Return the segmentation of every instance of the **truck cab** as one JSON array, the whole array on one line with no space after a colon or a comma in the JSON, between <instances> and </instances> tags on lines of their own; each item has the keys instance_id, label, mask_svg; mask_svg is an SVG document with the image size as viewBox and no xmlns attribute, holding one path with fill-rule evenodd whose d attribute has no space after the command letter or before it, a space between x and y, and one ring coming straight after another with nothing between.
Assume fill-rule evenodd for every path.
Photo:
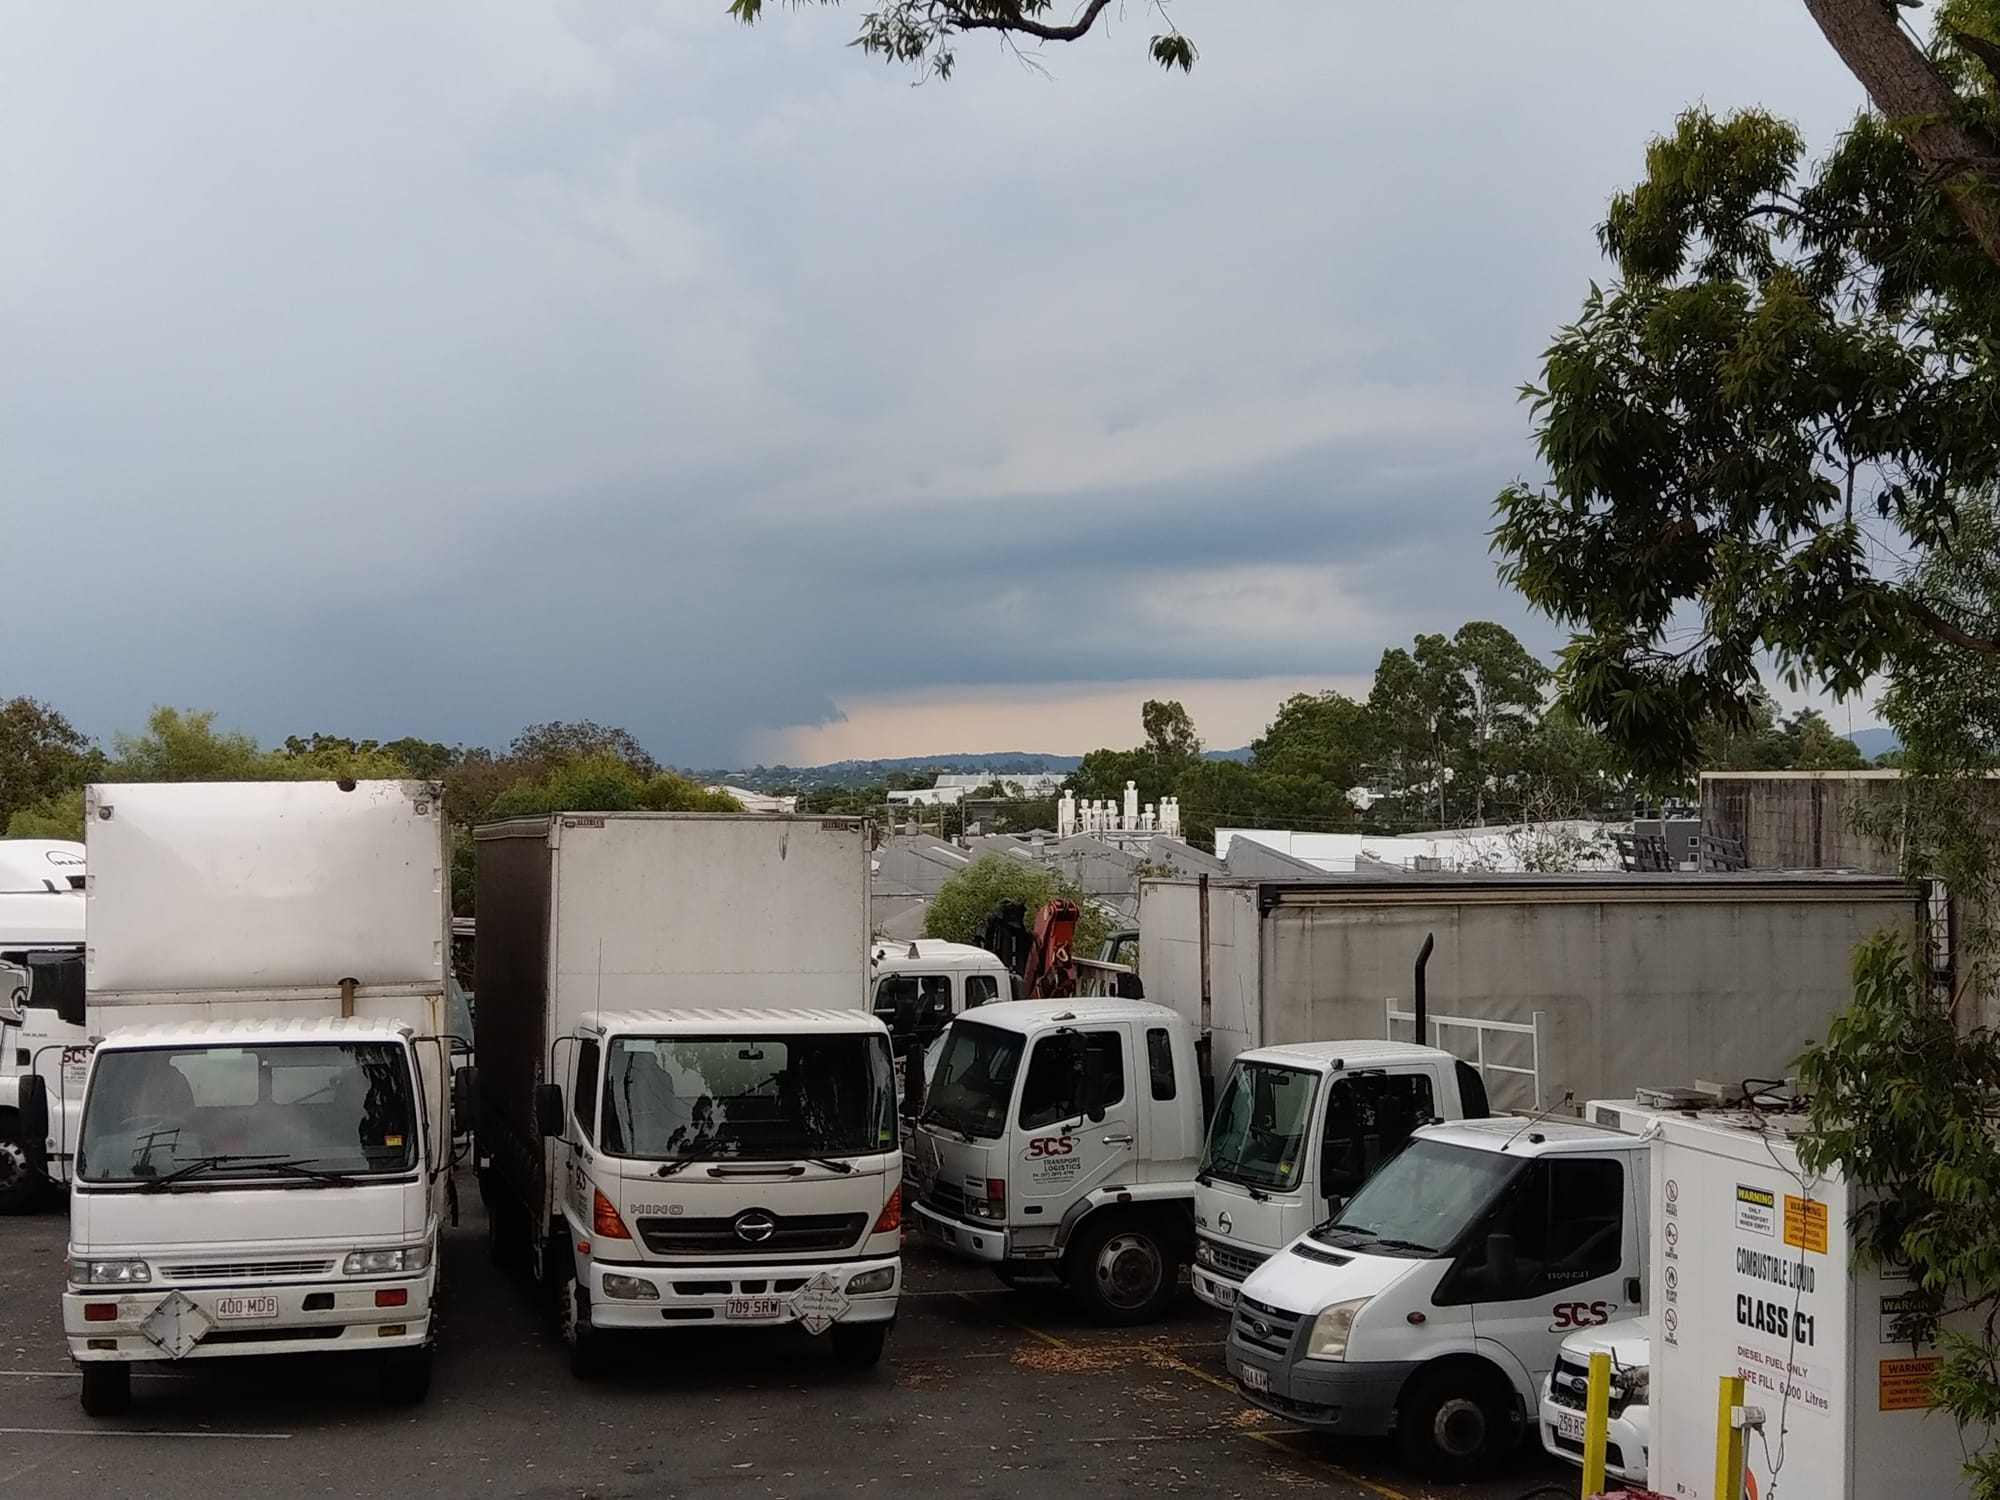
<instances>
[{"instance_id":1,"label":"truck cab","mask_svg":"<svg viewBox=\"0 0 2000 1500\"><path fill-rule=\"evenodd\" d=\"M1483 1118L1488 1112L1484 1084L1476 1070L1438 1048L1404 1043L1356 1040L1266 1047L1238 1053L1218 1095L1196 1180L1194 1292L1201 1300L1225 1312L1233 1308L1244 1279L1282 1247L1338 1210L1419 1126L1440 1120Z\"/></svg>"},{"instance_id":2,"label":"truck cab","mask_svg":"<svg viewBox=\"0 0 2000 1500\"><path fill-rule=\"evenodd\" d=\"M1466 1478L1488 1470L1520 1443L1566 1335L1645 1311L1649 1147L1630 1133L1577 1122L1500 1118L1424 1127L1325 1223L1299 1237L1245 1278L1227 1337L1226 1365L1244 1398L1298 1425L1350 1437L1394 1434L1411 1464L1437 1478Z\"/></svg>"},{"instance_id":3,"label":"truck cab","mask_svg":"<svg viewBox=\"0 0 2000 1500\"><path fill-rule=\"evenodd\" d=\"M982 1007L952 1023L912 1137L916 1227L925 1239L952 1254L987 1264L1009 1282L1042 1280L1064 1284L1101 1322L1136 1323L1155 1316L1176 1293L1179 1273L1193 1251L1194 1173L1200 1147L1200 1086L1192 1030L1176 1012L1139 1000L1013 1001Z\"/></svg>"},{"instance_id":4,"label":"truck cab","mask_svg":"<svg viewBox=\"0 0 2000 1500\"><path fill-rule=\"evenodd\" d=\"M551 1179L568 1240L555 1271L563 1334L576 1375L598 1373L607 1334L648 1332L660 1337L687 1328L801 1326L812 1336L830 1332L835 1359L862 1368L879 1361L900 1291L901 1158L887 1028L863 1011L718 1009L597 1013L555 1045L567 1085L540 1085L536 1110L557 1162Z\"/></svg>"},{"instance_id":5,"label":"truck cab","mask_svg":"<svg viewBox=\"0 0 2000 1500\"><path fill-rule=\"evenodd\" d=\"M981 1006L1017 998L1018 981L996 954L974 945L926 939L906 942L875 942L870 949L870 1004L875 1015L890 1029L900 1079L904 1061L913 1044L919 1052L927 1049L957 1015Z\"/></svg>"}]
</instances>

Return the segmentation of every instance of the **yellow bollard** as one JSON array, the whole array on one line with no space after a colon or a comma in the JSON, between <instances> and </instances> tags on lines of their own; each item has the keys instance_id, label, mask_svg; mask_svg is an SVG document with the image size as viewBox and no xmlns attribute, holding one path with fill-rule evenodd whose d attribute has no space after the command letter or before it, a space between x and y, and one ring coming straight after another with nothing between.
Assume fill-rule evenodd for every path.
<instances>
[{"instance_id":1,"label":"yellow bollard","mask_svg":"<svg viewBox=\"0 0 2000 1500\"><path fill-rule=\"evenodd\" d=\"M1733 1420L1734 1409L1744 1405L1745 1383L1741 1376L1720 1378L1714 1500L1741 1500L1745 1459L1744 1432Z\"/></svg>"},{"instance_id":2,"label":"yellow bollard","mask_svg":"<svg viewBox=\"0 0 2000 1500\"><path fill-rule=\"evenodd\" d=\"M1606 1478L1606 1457L1611 1359L1609 1353L1599 1352L1590 1355L1585 1420L1582 1500L1588 1500L1604 1492Z\"/></svg>"}]
</instances>

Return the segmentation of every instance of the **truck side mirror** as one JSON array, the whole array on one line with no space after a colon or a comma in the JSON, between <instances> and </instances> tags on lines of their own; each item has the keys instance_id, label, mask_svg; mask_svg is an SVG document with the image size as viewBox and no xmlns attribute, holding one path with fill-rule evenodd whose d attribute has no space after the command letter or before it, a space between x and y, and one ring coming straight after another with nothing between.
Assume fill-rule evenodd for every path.
<instances>
[{"instance_id":1,"label":"truck side mirror","mask_svg":"<svg viewBox=\"0 0 2000 1500\"><path fill-rule=\"evenodd\" d=\"M1104 1119L1107 1088L1106 1071L1102 1052L1094 1048L1085 1047L1083 1059L1083 1112L1093 1124Z\"/></svg>"},{"instance_id":2,"label":"truck side mirror","mask_svg":"<svg viewBox=\"0 0 2000 1500\"><path fill-rule=\"evenodd\" d=\"M1506 1232L1488 1235L1486 1242L1487 1266L1495 1287L1504 1294L1518 1289L1520 1273L1514 1237Z\"/></svg>"},{"instance_id":3,"label":"truck side mirror","mask_svg":"<svg viewBox=\"0 0 2000 1500\"><path fill-rule=\"evenodd\" d=\"M466 1133L477 1128L477 1067L468 1066L455 1071L452 1080L452 1111L457 1124L457 1133Z\"/></svg>"},{"instance_id":4,"label":"truck side mirror","mask_svg":"<svg viewBox=\"0 0 2000 1500\"><path fill-rule=\"evenodd\" d=\"M31 953L25 956L29 979L27 1003L37 1008L54 1010L62 1022L81 1028L86 1024L84 970L84 960L80 954L62 953Z\"/></svg>"},{"instance_id":5,"label":"truck side mirror","mask_svg":"<svg viewBox=\"0 0 2000 1500\"><path fill-rule=\"evenodd\" d=\"M913 1119L920 1117L923 1109L926 1083L925 1066L927 1048L923 1040L913 1039L908 1044L905 1054L902 1112L905 1117Z\"/></svg>"},{"instance_id":6,"label":"truck side mirror","mask_svg":"<svg viewBox=\"0 0 2000 1500\"><path fill-rule=\"evenodd\" d=\"M38 1074L31 1073L21 1076L19 1088L19 1107L18 1128L30 1168L39 1174L46 1169L47 1140L49 1131L49 1105L46 1079Z\"/></svg>"},{"instance_id":7,"label":"truck side mirror","mask_svg":"<svg viewBox=\"0 0 2000 1500\"><path fill-rule=\"evenodd\" d=\"M536 1116L539 1133L546 1138L562 1138L566 1136L566 1114L562 1087L557 1084L545 1083L537 1086L535 1093Z\"/></svg>"}]
</instances>

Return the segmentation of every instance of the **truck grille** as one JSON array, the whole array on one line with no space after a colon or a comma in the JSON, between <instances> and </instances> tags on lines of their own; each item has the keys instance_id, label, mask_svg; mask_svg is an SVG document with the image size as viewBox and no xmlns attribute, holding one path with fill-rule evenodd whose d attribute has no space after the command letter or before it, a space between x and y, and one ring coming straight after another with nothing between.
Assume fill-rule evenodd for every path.
<instances>
[{"instance_id":1,"label":"truck grille","mask_svg":"<svg viewBox=\"0 0 2000 1500\"><path fill-rule=\"evenodd\" d=\"M1207 1265L1222 1275L1236 1281L1244 1280L1268 1258L1265 1254L1250 1253L1208 1236L1202 1236L1201 1241L1207 1252Z\"/></svg>"},{"instance_id":2,"label":"truck grille","mask_svg":"<svg viewBox=\"0 0 2000 1500\"><path fill-rule=\"evenodd\" d=\"M1294 1337L1302 1320L1301 1315L1275 1308L1245 1297L1239 1299L1234 1321L1234 1335L1246 1345L1276 1356L1288 1357Z\"/></svg>"},{"instance_id":3,"label":"truck grille","mask_svg":"<svg viewBox=\"0 0 2000 1500\"><path fill-rule=\"evenodd\" d=\"M179 1280L226 1280L264 1278L318 1277L330 1274L334 1263L327 1260L297 1260L289 1261L194 1263L162 1266L163 1277Z\"/></svg>"},{"instance_id":4,"label":"truck grille","mask_svg":"<svg viewBox=\"0 0 2000 1500\"><path fill-rule=\"evenodd\" d=\"M924 1200L929 1207L946 1216L961 1219L965 1217L965 1196L962 1189L940 1179L932 1185L928 1195Z\"/></svg>"},{"instance_id":5,"label":"truck grille","mask_svg":"<svg viewBox=\"0 0 2000 1500\"><path fill-rule=\"evenodd\" d=\"M740 1235L737 1226L743 1215L732 1218L641 1218L635 1226L648 1251L663 1256L726 1257L740 1259L765 1255L847 1250L859 1242L868 1226L867 1214L767 1215L773 1226L770 1233L754 1240Z\"/></svg>"}]
</instances>

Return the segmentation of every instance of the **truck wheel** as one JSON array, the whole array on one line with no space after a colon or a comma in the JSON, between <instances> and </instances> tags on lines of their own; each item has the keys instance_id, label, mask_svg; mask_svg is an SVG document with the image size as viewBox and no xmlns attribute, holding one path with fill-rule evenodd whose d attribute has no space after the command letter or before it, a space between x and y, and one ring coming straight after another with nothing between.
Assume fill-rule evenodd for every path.
<instances>
[{"instance_id":1,"label":"truck wheel","mask_svg":"<svg viewBox=\"0 0 2000 1500\"><path fill-rule=\"evenodd\" d=\"M1086 1221L1064 1264L1065 1283L1098 1323L1129 1326L1158 1318L1175 1294L1178 1277L1177 1261L1162 1227L1145 1219L1105 1215L1101 1224Z\"/></svg>"},{"instance_id":2,"label":"truck wheel","mask_svg":"<svg viewBox=\"0 0 2000 1500\"><path fill-rule=\"evenodd\" d=\"M100 1418L125 1414L131 1408L131 1365L123 1362L93 1362L82 1366L81 1406L87 1415Z\"/></svg>"},{"instance_id":3,"label":"truck wheel","mask_svg":"<svg viewBox=\"0 0 2000 1500\"><path fill-rule=\"evenodd\" d=\"M495 1200L487 1209L487 1247L490 1261L504 1272L518 1269L523 1257L516 1216L500 1201Z\"/></svg>"},{"instance_id":4,"label":"truck wheel","mask_svg":"<svg viewBox=\"0 0 2000 1500\"><path fill-rule=\"evenodd\" d=\"M1396 1436L1406 1462L1428 1477L1457 1482L1481 1477L1492 1470L1518 1444L1520 1424L1512 1391L1496 1373L1459 1363L1424 1372L1413 1379L1398 1405Z\"/></svg>"},{"instance_id":5,"label":"truck wheel","mask_svg":"<svg viewBox=\"0 0 2000 1500\"><path fill-rule=\"evenodd\" d=\"M601 1375L604 1367L603 1348L604 1334L591 1325L588 1291L571 1267L558 1289L558 1309L571 1373L579 1379L589 1380Z\"/></svg>"},{"instance_id":6,"label":"truck wheel","mask_svg":"<svg viewBox=\"0 0 2000 1500\"><path fill-rule=\"evenodd\" d=\"M393 1355L385 1358L378 1371L379 1386L382 1399L391 1405L406 1406L420 1405L426 1400L431 1382L434 1361L432 1350L426 1348L415 1354Z\"/></svg>"},{"instance_id":7,"label":"truck wheel","mask_svg":"<svg viewBox=\"0 0 2000 1500\"><path fill-rule=\"evenodd\" d=\"M834 1359L843 1367L858 1370L870 1369L878 1364L884 1351L888 1325L881 1322L860 1324L835 1324L830 1331Z\"/></svg>"},{"instance_id":8,"label":"truck wheel","mask_svg":"<svg viewBox=\"0 0 2000 1500\"><path fill-rule=\"evenodd\" d=\"M41 1200L43 1184L31 1166L26 1145L21 1136L17 1114L11 1110L0 1110L0 1214L17 1214L32 1211Z\"/></svg>"}]
</instances>

